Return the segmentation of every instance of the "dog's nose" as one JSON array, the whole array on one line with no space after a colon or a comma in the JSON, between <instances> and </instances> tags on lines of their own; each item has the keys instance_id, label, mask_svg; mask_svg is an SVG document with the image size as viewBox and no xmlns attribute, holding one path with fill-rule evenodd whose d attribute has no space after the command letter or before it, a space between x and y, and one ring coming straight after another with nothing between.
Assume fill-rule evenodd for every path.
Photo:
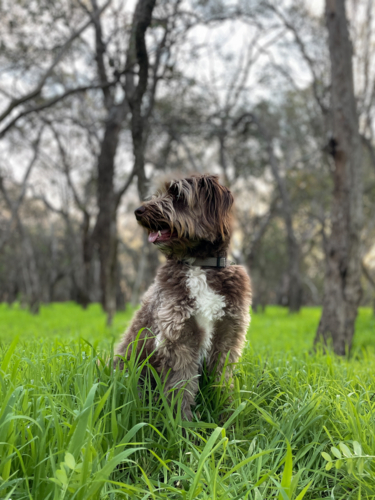
<instances>
[{"instance_id":1,"label":"dog's nose","mask_svg":"<svg viewBox=\"0 0 375 500\"><path fill-rule=\"evenodd\" d=\"M138 208L134 211L136 217L140 216L145 212L145 208L146 207L142 206Z\"/></svg>"}]
</instances>

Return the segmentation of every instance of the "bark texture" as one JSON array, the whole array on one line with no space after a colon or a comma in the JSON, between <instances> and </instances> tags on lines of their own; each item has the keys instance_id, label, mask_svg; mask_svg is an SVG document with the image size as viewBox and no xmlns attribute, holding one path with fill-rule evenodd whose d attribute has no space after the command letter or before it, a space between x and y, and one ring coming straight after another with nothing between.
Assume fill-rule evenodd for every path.
<instances>
[{"instance_id":1,"label":"bark texture","mask_svg":"<svg viewBox=\"0 0 375 500\"><path fill-rule=\"evenodd\" d=\"M326 0L326 16L331 66L331 87L333 136L330 142L332 156L334 161L333 178L334 183L332 213L332 227L326 250L326 268L323 309L315 340L315 343L321 341L326 344L332 341L332 347L337 354L344 355L351 347L357 311L361 297L361 282L360 234L362 223L362 191L361 142L359 132L353 83L352 60L352 46L350 41L344 0Z\"/></svg>"},{"instance_id":2,"label":"bark texture","mask_svg":"<svg viewBox=\"0 0 375 500\"><path fill-rule=\"evenodd\" d=\"M134 169L137 179L138 192L141 200L144 200L147 195L147 181L144 167L145 163L144 154L148 135L146 130L147 120L147 115L142 115L142 106L143 98L147 88L149 69L149 61L146 44L145 36L147 29L151 23L152 13L155 6L156 0L139 0L135 10L133 21L132 35L127 58L127 64L132 67L136 62L139 66L138 77L138 84L134 83L134 75L129 71L126 76L126 94L129 106L131 110L131 130L133 143L134 163ZM152 102L154 95L154 91L151 100Z\"/></svg>"},{"instance_id":3,"label":"bark texture","mask_svg":"<svg viewBox=\"0 0 375 500\"><path fill-rule=\"evenodd\" d=\"M95 229L95 237L98 243L100 263L100 275L102 295L102 305L107 314L107 323L111 324L113 316L116 310L116 277L117 255L117 213L115 205L114 177L115 159L119 137L124 116L121 108L118 108L111 118L111 115L108 118L97 166L98 178L98 193L97 191L99 211Z\"/></svg>"}]
</instances>

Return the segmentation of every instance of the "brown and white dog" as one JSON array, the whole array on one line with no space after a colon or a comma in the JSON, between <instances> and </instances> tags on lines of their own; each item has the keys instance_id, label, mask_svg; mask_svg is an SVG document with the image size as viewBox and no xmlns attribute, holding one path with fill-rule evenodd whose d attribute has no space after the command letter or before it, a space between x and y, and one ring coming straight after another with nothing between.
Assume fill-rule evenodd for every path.
<instances>
[{"instance_id":1,"label":"brown and white dog","mask_svg":"<svg viewBox=\"0 0 375 500\"><path fill-rule=\"evenodd\" d=\"M148 240L167 256L167 262L159 268L154 282L144 296L142 306L137 312L131 324L117 348L117 356L130 356L130 351L140 329L144 328L137 345L141 360L151 355L150 362L162 377L168 376L164 387L167 394L172 388L184 387L182 410L185 418L192 419L191 409L198 387L198 381L204 358L208 371L216 369L217 377L221 375L227 355L231 364L237 361L242 352L250 319L251 291L250 281L244 267L227 264L227 254L231 233L231 212L233 197L229 189L219 183L217 175L193 175L188 178L167 182L159 192L135 211L138 223L149 231Z\"/></svg>"}]
</instances>

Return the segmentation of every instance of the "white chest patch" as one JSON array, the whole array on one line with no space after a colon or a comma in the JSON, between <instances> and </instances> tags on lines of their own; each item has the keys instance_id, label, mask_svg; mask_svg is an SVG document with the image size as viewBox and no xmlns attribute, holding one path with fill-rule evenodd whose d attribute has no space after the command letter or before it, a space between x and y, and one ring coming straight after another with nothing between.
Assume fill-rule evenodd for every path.
<instances>
[{"instance_id":1,"label":"white chest patch","mask_svg":"<svg viewBox=\"0 0 375 500\"><path fill-rule=\"evenodd\" d=\"M208 285L205 271L198 267L193 267L188 272L187 285L190 298L195 299L196 305L193 315L200 327L204 332L204 339L201 346L200 353L201 362L206 358L210 350L213 332L214 321L224 316L225 301L224 297L218 294Z\"/></svg>"}]
</instances>

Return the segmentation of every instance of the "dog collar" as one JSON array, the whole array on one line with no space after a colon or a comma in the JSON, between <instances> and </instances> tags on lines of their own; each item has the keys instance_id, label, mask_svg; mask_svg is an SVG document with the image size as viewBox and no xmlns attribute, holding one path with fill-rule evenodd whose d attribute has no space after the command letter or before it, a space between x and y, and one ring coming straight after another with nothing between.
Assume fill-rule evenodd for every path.
<instances>
[{"instance_id":1,"label":"dog collar","mask_svg":"<svg viewBox=\"0 0 375 500\"><path fill-rule=\"evenodd\" d=\"M224 257L208 257L204 259L189 259L183 262L193 266L206 267L223 268L227 267L227 259Z\"/></svg>"}]
</instances>

